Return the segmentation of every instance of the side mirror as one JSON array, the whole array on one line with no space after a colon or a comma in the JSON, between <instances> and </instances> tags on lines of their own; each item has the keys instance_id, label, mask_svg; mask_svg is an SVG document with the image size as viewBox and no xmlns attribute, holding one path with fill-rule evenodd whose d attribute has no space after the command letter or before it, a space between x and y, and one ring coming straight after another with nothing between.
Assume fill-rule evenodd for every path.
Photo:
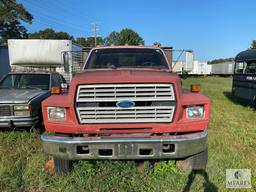
<instances>
[{"instance_id":1,"label":"side mirror","mask_svg":"<svg viewBox=\"0 0 256 192\"><path fill-rule=\"evenodd\" d=\"M68 92L69 85L66 83L61 83L61 92L64 93Z\"/></svg>"},{"instance_id":2,"label":"side mirror","mask_svg":"<svg viewBox=\"0 0 256 192\"><path fill-rule=\"evenodd\" d=\"M68 52L64 52L63 54L63 58L64 70L67 74L68 73L70 72L69 63L69 53Z\"/></svg>"},{"instance_id":3,"label":"side mirror","mask_svg":"<svg viewBox=\"0 0 256 192\"><path fill-rule=\"evenodd\" d=\"M183 79L187 79L189 75L188 76L188 72L182 69L181 78Z\"/></svg>"}]
</instances>

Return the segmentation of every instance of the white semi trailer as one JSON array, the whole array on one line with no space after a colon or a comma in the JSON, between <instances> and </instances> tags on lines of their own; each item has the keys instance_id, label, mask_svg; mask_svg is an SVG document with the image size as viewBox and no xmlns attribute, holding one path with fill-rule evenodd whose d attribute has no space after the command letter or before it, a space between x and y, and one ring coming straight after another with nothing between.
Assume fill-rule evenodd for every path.
<instances>
[{"instance_id":1,"label":"white semi trailer","mask_svg":"<svg viewBox=\"0 0 256 192\"><path fill-rule=\"evenodd\" d=\"M185 62L181 61L179 61L175 63L173 63L173 71L179 73L181 73L182 69L188 72L188 75L211 75L212 69L212 65L207 64L207 62L200 62L196 60L194 60L192 66L190 68L186 67Z\"/></svg>"},{"instance_id":2,"label":"white semi trailer","mask_svg":"<svg viewBox=\"0 0 256 192\"><path fill-rule=\"evenodd\" d=\"M200 62L196 60L193 63L193 68L191 72L188 74L195 75L211 75L212 71L212 66L210 65L206 62Z\"/></svg>"},{"instance_id":3,"label":"white semi trailer","mask_svg":"<svg viewBox=\"0 0 256 192\"><path fill-rule=\"evenodd\" d=\"M206 62L201 62L194 60L196 61L193 61L192 69L188 70L188 75L213 75L228 76L233 75L235 63L233 62L226 62L214 64L209 64ZM181 73L182 69L186 70L188 68L184 68L185 64L185 62L181 61L174 63L173 61L173 71L177 73Z\"/></svg>"},{"instance_id":4,"label":"white semi trailer","mask_svg":"<svg viewBox=\"0 0 256 192\"><path fill-rule=\"evenodd\" d=\"M212 68L212 75L233 75L234 71L235 62L231 61L232 62L226 62L215 64L211 64Z\"/></svg>"}]
</instances>

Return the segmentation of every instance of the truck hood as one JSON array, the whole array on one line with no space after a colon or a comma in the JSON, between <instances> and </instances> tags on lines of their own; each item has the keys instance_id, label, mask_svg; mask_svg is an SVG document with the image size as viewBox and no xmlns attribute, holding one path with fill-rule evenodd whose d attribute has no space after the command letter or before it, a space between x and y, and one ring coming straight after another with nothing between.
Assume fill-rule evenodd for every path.
<instances>
[{"instance_id":1,"label":"truck hood","mask_svg":"<svg viewBox=\"0 0 256 192\"><path fill-rule=\"evenodd\" d=\"M48 90L44 90L28 89L0 89L0 103L27 103L31 101L34 98L40 95L44 94L48 92Z\"/></svg>"},{"instance_id":2,"label":"truck hood","mask_svg":"<svg viewBox=\"0 0 256 192\"><path fill-rule=\"evenodd\" d=\"M142 83L159 82L157 83L166 82L173 82L173 83L180 80L177 74L172 73L169 71L165 70L143 69L98 69L96 70L87 70L79 74L75 75L75 76L72 80L71 86L77 87L76 86L76 85L81 84L85 84L116 83L134 83L132 82Z\"/></svg>"}]
</instances>

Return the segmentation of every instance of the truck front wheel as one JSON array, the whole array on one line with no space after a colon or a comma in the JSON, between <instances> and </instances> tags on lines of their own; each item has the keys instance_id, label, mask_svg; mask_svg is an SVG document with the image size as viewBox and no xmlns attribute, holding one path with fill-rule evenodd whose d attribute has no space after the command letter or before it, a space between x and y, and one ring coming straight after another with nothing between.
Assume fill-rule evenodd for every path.
<instances>
[{"instance_id":1,"label":"truck front wheel","mask_svg":"<svg viewBox=\"0 0 256 192\"><path fill-rule=\"evenodd\" d=\"M182 170L188 172L192 171L193 170L205 170L206 168L208 157L208 147L206 150L202 152L195 155L189 157L185 159L177 160L176 163L177 167Z\"/></svg>"},{"instance_id":2,"label":"truck front wheel","mask_svg":"<svg viewBox=\"0 0 256 192\"><path fill-rule=\"evenodd\" d=\"M73 161L69 160L62 159L57 157L53 157L54 161L54 165L56 174L59 175L64 175L71 172L73 167Z\"/></svg>"}]
</instances>

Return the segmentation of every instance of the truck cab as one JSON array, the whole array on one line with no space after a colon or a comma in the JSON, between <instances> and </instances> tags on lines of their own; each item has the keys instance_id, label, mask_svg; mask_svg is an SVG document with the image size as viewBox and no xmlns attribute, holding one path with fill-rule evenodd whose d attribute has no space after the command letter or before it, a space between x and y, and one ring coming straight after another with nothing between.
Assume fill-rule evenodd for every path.
<instances>
[{"instance_id":1,"label":"truck cab","mask_svg":"<svg viewBox=\"0 0 256 192\"><path fill-rule=\"evenodd\" d=\"M60 87L61 83L65 82L64 78L59 74L54 72L38 72L30 71L32 72L20 71L8 73L0 82L0 127L5 128L33 127L37 124L39 125L42 121L41 107L41 103L43 100L51 95L51 87Z\"/></svg>"},{"instance_id":2,"label":"truck cab","mask_svg":"<svg viewBox=\"0 0 256 192\"><path fill-rule=\"evenodd\" d=\"M164 50L159 47L133 46L118 46L116 47L99 47L92 49L85 63L83 71L73 77L68 92L51 96L43 101L42 109L45 127L47 132L41 136L45 153L53 155L55 167L57 174L64 174L71 171L73 160L82 159L90 160L101 159L131 160L136 159L174 159L189 165L190 169L204 169L207 162L207 132L210 116L210 102L209 98L198 93L184 92L181 85L181 80L178 75L172 72L172 67L167 58Z\"/></svg>"},{"instance_id":3,"label":"truck cab","mask_svg":"<svg viewBox=\"0 0 256 192\"><path fill-rule=\"evenodd\" d=\"M235 65L233 79L232 90L232 94L236 97L243 103L249 104L255 107L256 107L256 50L254 49L248 49L250 50L243 51L237 54L235 58Z\"/></svg>"}]
</instances>

